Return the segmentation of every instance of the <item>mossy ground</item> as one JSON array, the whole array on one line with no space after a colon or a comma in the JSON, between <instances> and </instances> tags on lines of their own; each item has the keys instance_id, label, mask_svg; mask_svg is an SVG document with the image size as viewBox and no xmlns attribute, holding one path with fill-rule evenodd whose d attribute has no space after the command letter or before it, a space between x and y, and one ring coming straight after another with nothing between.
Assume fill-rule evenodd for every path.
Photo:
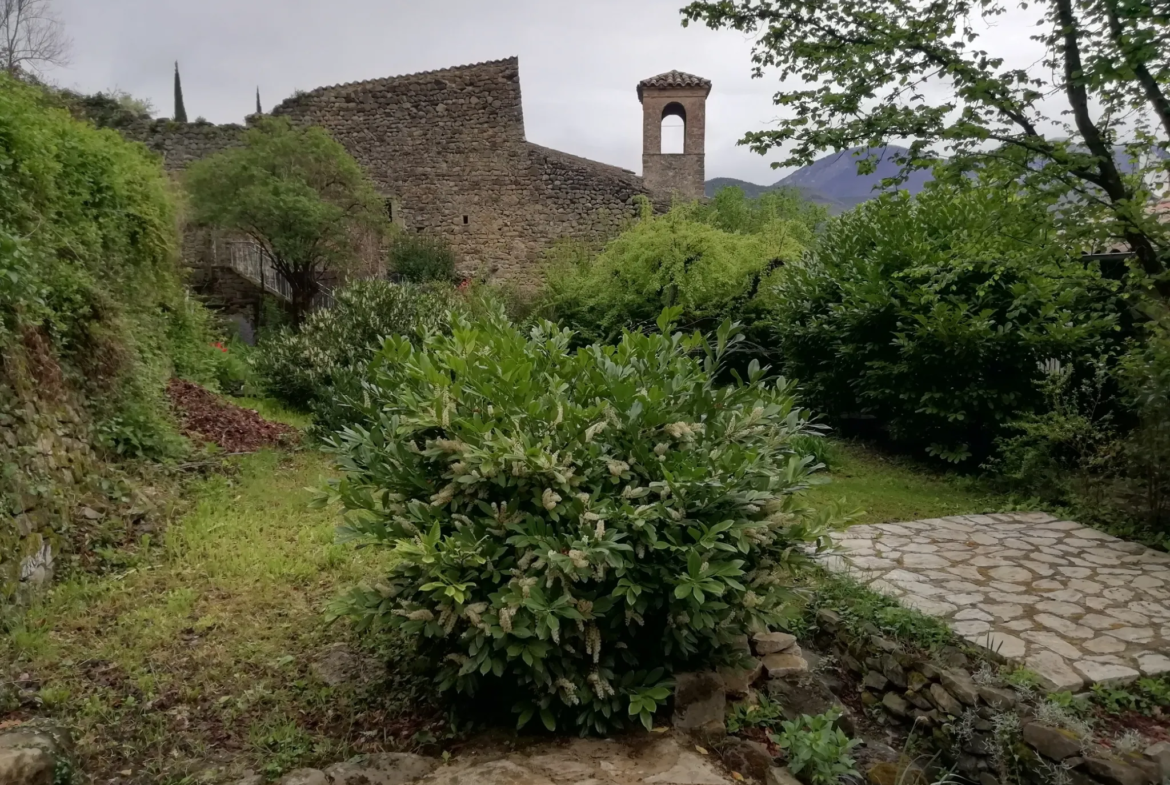
<instances>
[{"instance_id":1,"label":"mossy ground","mask_svg":"<svg viewBox=\"0 0 1170 785\"><path fill-rule=\"evenodd\" d=\"M83 782L178 783L200 782L200 772L256 770L273 776L295 766L343 759L354 752L401 747L428 718L416 719L420 685L405 674L364 689L330 688L313 675L310 663L328 645L348 638L344 624L326 626L323 608L345 588L376 573L383 555L335 543L338 509L310 509L313 491L332 471L326 456L314 451L294 453L266 451L237 460L233 471L198 482L184 513L171 520L158 546L140 551L136 564L118 573L99 577L79 575L56 586L33 607L8 617L0 633L0 688L8 681L43 705L26 704L9 715L10 720L32 713L52 713L67 722L77 736Z\"/></svg>"},{"instance_id":2,"label":"mossy ground","mask_svg":"<svg viewBox=\"0 0 1170 785\"><path fill-rule=\"evenodd\" d=\"M832 440L827 452L830 482L813 488L807 493L811 504L842 499L847 508L861 508L865 513L854 523L863 524L918 520L944 516L994 512L1015 509L1018 502L989 488L976 478L943 472L902 457L888 455L859 442Z\"/></svg>"},{"instance_id":3,"label":"mossy ground","mask_svg":"<svg viewBox=\"0 0 1170 785\"><path fill-rule=\"evenodd\" d=\"M208 776L250 769L273 776L295 767L341 759L355 752L397 748L435 736L442 724L427 706L427 684L409 674L391 672L387 679L360 689L328 687L313 674L312 662L328 645L350 638L344 623L328 627L323 610L343 590L380 572L385 555L335 543L339 510L310 508L313 491L333 472L328 457L311 449L300 452L266 451L234 460L228 472L195 482L154 546L140 547L120 571L100 576L79 573L61 583L28 610L7 615L0 638L0 685L7 680L42 705L26 703L7 719L48 712L68 722L78 737L82 778L89 782L195 783ZM1008 503L965 480L929 472L851 443L833 443L831 483L811 490L812 501L842 498L866 510L862 523L998 510ZM256 401L237 401L270 416L304 426L289 414ZM386 640L373 655L405 662L400 644Z\"/></svg>"}]
</instances>

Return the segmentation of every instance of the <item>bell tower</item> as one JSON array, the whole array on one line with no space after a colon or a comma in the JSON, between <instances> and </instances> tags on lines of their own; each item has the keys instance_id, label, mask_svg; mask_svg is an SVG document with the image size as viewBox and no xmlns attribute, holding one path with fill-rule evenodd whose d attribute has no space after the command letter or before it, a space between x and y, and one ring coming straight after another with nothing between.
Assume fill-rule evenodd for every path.
<instances>
[{"instance_id":1,"label":"bell tower","mask_svg":"<svg viewBox=\"0 0 1170 785\"><path fill-rule=\"evenodd\" d=\"M648 189L664 196L676 196L687 200L703 198L705 185L705 105L712 86L709 79L677 71L670 71L641 81L636 88L643 109L643 179ZM662 147L662 122L669 117L681 118L684 128L682 153L664 153Z\"/></svg>"}]
</instances>

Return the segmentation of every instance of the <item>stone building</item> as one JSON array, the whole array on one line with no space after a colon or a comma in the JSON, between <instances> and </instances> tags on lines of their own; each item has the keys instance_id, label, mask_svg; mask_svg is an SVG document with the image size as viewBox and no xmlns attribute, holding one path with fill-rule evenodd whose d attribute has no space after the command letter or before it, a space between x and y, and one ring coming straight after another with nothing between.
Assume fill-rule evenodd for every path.
<instances>
[{"instance_id":1,"label":"stone building","mask_svg":"<svg viewBox=\"0 0 1170 785\"><path fill-rule=\"evenodd\" d=\"M613 235L637 215L637 197L647 196L661 209L674 197L697 198L703 196L705 103L712 84L706 79L673 71L642 81L636 89L644 114L644 175L530 143L525 136L518 57L503 60L331 86L296 94L273 108L270 114L326 129L365 167L385 201L387 215L405 231L423 233L446 240L456 252L463 273L527 285L538 280L541 255L548 245L561 238L600 240ZM192 161L238 143L243 127L237 125L183 124L160 120L123 130L161 154L168 169L181 169ZM218 239L203 235L188 243L187 260L194 267L221 267L235 255ZM662 154L660 127L664 117L681 117L686 125L684 151L679 154ZM204 275L219 290L226 285L222 275Z\"/></svg>"}]
</instances>

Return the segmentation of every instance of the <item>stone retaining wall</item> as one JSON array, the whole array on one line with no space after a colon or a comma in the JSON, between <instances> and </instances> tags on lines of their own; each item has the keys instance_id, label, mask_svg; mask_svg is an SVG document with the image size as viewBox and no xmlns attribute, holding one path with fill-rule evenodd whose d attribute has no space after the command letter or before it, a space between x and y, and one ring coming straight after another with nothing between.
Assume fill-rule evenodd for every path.
<instances>
[{"instance_id":1,"label":"stone retaining wall","mask_svg":"<svg viewBox=\"0 0 1170 785\"><path fill-rule=\"evenodd\" d=\"M909 652L874 629L861 636L847 630L836 613L823 609L818 615L821 631L818 643L838 658L843 667L859 680L862 706L885 723L903 727L940 753L964 777L981 785L1008 785L1012 782L1034 782L1049 785L1153 785L1170 776L1170 744L1156 744L1142 752L1122 752L1104 747L1065 728L1046 724L1037 719L1039 698L1022 696L1015 690L986 678L989 669L972 670L978 663L956 649L946 650L937 660ZM870 781L876 785L893 784L898 772L870 771Z\"/></svg>"}]
</instances>

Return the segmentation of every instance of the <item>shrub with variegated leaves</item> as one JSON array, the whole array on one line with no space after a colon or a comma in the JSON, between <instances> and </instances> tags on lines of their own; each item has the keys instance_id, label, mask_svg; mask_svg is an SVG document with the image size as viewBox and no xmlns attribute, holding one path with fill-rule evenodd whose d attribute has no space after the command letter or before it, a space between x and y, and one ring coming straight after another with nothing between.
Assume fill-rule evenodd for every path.
<instances>
[{"instance_id":1,"label":"shrub with variegated leaves","mask_svg":"<svg viewBox=\"0 0 1170 785\"><path fill-rule=\"evenodd\" d=\"M740 340L734 325L725 322L713 339L668 332L674 313L666 312L655 335L627 333L616 347L595 345L569 352L571 333L544 322L525 335L500 316L474 322L458 319L450 335L429 335L417 346L404 338L387 341L366 391L365 427L344 431L335 442L344 476L332 488L347 509L345 537L394 550L390 574L343 597L338 606L364 631L397 627L414 636L439 670L439 685L515 710L521 725L538 716L546 726L605 732L635 718L650 726L654 712L669 698L672 672L735 661L737 635L782 626L795 608L788 580L809 549L826 547L834 513L803 510L794 493L806 487L820 466L791 447L793 437L815 430L785 381L767 381L758 364L731 386L713 382L726 352Z\"/></svg>"}]
</instances>

